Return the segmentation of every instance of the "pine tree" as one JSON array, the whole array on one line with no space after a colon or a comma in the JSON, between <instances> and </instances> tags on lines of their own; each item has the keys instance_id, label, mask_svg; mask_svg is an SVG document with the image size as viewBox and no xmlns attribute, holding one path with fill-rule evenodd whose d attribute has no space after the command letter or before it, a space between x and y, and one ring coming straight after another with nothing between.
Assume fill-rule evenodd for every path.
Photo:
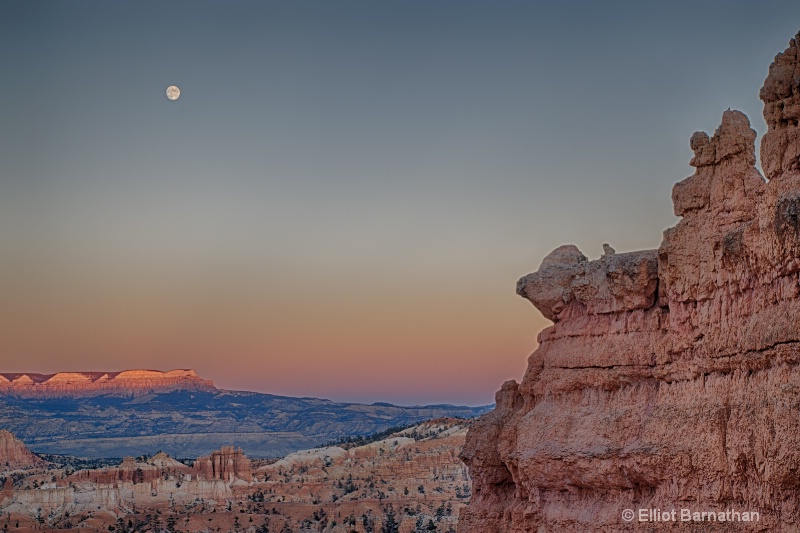
<instances>
[{"instance_id":1,"label":"pine tree","mask_svg":"<svg viewBox=\"0 0 800 533\"><path fill-rule=\"evenodd\" d=\"M399 533L399 524L396 520L396 515L392 505L389 505L384 508L385 519L381 528L381 533Z\"/></svg>"}]
</instances>

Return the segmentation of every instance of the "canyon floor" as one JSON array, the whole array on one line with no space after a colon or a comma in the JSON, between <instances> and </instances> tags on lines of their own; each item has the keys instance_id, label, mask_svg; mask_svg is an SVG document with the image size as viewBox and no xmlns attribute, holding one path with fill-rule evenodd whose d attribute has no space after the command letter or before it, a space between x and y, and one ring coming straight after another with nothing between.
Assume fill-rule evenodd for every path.
<instances>
[{"instance_id":1,"label":"canyon floor","mask_svg":"<svg viewBox=\"0 0 800 533\"><path fill-rule=\"evenodd\" d=\"M457 459L472 421L446 418L429 421L403 430L293 453L277 460L250 460L241 449L226 447L192 461L174 459L163 453L126 459L119 463L102 467L103 461L66 461L48 456L49 462L33 454L9 432L0 430L0 531L65 531L77 528L87 531L136 532L280 532L375 533L455 532L459 512L469 500L471 485L466 466Z\"/></svg>"}]
</instances>

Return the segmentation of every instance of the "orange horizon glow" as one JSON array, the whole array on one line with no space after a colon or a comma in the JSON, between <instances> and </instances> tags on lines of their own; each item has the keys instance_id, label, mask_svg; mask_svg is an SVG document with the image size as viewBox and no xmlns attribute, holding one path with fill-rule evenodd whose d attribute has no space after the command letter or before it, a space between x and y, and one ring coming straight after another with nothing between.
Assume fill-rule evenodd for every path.
<instances>
[{"instance_id":1,"label":"orange horizon glow","mask_svg":"<svg viewBox=\"0 0 800 533\"><path fill-rule=\"evenodd\" d=\"M88 269L60 270L57 276L31 270L16 277L14 286L2 287L7 297L0 326L3 372L56 373L66 371L118 371L137 368L165 370L189 367L221 388L369 403L381 401L404 404L445 403L480 405L493 402L494 393L506 379L521 379L538 331L548 323L525 301L513 294L513 283L504 283L504 291L454 275L433 287L412 276L394 281L375 276L335 274L310 278L302 274L286 274L283 285L258 284L258 279L246 276L204 279L107 273L91 276Z\"/></svg>"}]
</instances>

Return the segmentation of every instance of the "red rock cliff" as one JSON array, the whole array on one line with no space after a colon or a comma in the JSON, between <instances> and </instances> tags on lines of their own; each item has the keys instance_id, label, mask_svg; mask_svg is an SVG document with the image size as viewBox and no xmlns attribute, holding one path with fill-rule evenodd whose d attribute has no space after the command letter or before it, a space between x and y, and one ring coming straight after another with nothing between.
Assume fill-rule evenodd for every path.
<instances>
[{"instance_id":1,"label":"red rock cliff","mask_svg":"<svg viewBox=\"0 0 800 533\"><path fill-rule=\"evenodd\" d=\"M620 531L649 526L638 520L639 509L758 512L758 522L729 524L729 530L797 531L800 527L800 215L800 34L775 58L761 93L768 130L761 143L761 163L769 182L755 169L755 135L745 114L726 110L716 134L695 133L690 140L695 173L673 187L673 204L681 222L666 231L660 249L616 255L608 245L602 258L590 262L573 246L562 246L546 257L538 271L519 280L518 291L555 324L542 331L521 383L507 382L497 394L497 408L472 426L462 455L474 480L473 501L461 514L459 532L506 533L541 531ZM624 509L634 510L638 516L630 523L622 519Z\"/></svg>"},{"instance_id":2,"label":"red rock cliff","mask_svg":"<svg viewBox=\"0 0 800 533\"><path fill-rule=\"evenodd\" d=\"M28 450L24 443L18 439L12 434L5 430L0 430L0 472L5 471L35 467L40 466L44 466L46 462Z\"/></svg>"}]
</instances>

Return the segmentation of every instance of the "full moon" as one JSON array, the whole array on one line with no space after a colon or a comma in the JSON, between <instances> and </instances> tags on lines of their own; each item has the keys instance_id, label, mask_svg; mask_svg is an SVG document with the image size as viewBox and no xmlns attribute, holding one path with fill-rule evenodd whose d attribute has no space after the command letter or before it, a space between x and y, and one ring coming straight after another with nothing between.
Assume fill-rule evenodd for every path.
<instances>
[{"instance_id":1,"label":"full moon","mask_svg":"<svg viewBox=\"0 0 800 533\"><path fill-rule=\"evenodd\" d=\"M180 96L180 89L176 86L169 86L166 90L166 95L169 100L177 100Z\"/></svg>"}]
</instances>

